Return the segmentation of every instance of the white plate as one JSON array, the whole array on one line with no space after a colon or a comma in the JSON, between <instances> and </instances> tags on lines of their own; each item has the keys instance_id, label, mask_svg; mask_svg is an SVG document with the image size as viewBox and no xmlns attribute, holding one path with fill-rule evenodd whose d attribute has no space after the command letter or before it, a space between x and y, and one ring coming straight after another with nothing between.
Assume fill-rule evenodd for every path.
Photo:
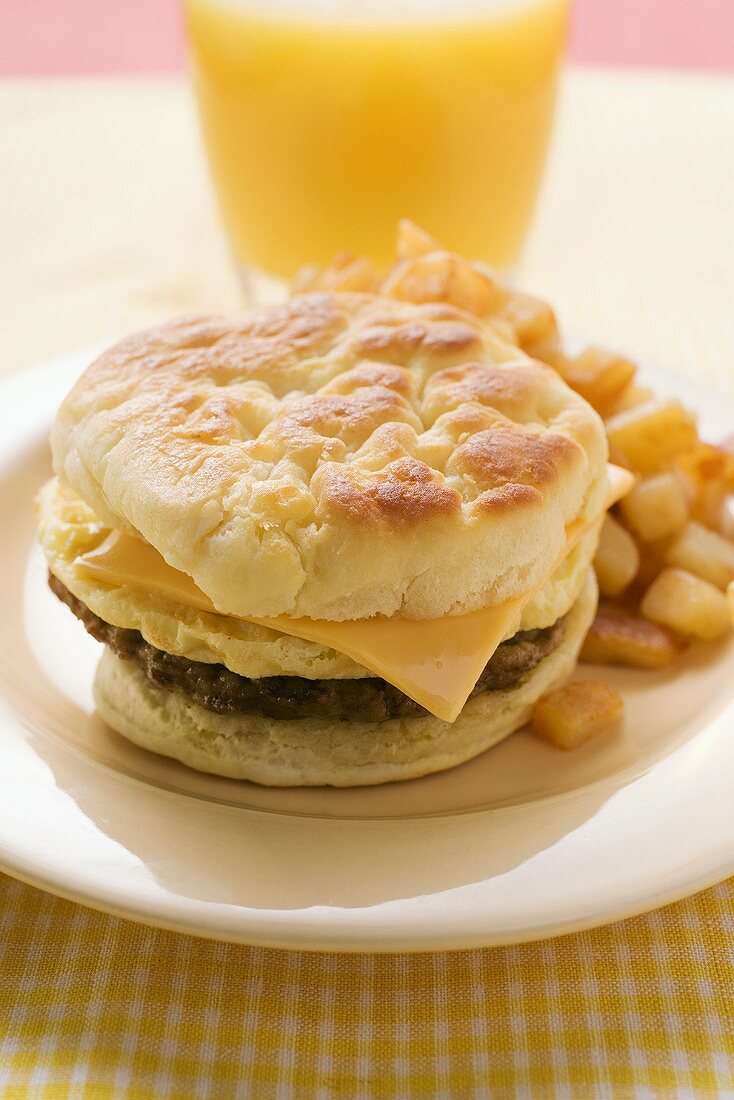
<instances>
[{"instance_id":1,"label":"white plate","mask_svg":"<svg viewBox=\"0 0 734 1100\"><path fill-rule=\"evenodd\" d=\"M0 513L3 517L0 642L0 863L6 872L67 897L137 920L221 939L287 947L351 950L422 950L518 942L593 926L664 904L734 873L734 819L731 790L734 766L734 646L696 648L674 670L656 673L604 669L603 675L626 696L626 717L623 732L601 736L573 754L561 753L522 732L468 764L441 775L377 788L277 790L205 776L136 748L104 727L94 713L90 687L99 648L47 590L43 560L34 543L32 496L48 473L46 436L54 408L88 357L74 356L0 385ZM701 413L704 432L714 439L730 432L734 416L732 401L659 371L647 375L658 390L676 394Z\"/></svg>"}]
</instances>

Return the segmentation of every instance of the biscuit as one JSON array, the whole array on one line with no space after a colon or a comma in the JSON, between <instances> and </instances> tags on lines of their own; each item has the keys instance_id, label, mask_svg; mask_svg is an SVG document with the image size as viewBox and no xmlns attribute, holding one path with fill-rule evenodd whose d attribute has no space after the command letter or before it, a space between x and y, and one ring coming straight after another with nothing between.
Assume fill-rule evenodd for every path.
<instances>
[{"instance_id":1,"label":"biscuit","mask_svg":"<svg viewBox=\"0 0 734 1100\"><path fill-rule=\"evenodd\" d=\"M140 534L174 567L189 574L221 612L235 616L290 616L342 620L382 615L432 619L500 603L540 583L564 545L565 527L575 519L592 519L603 509L607 447L602 421L552 370L502 342L482 320L444 304L421 305L362 294L311 294L247 316L180 321L125 339L92 364L61 406L52 437L55 472L89 505L101 522Z\"/></svg>"}]
</instances>

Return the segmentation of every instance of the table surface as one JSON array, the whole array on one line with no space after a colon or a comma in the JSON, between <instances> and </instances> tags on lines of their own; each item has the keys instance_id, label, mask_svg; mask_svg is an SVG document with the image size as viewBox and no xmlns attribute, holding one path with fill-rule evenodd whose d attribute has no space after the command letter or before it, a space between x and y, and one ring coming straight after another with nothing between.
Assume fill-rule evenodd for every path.
<instances>
[{"instance_id":1,"label":"table surface","mask_svg":"<svg viewBox=\"0 0 734 1100\"><path fill-rule=\"evenodd\" d=\"M603 929L534 945L460 953L384 957L313 955L212 944L102 916L0 876L0 1081L9 1096L342 1096L359 1097L470 1096L699 1096L734 1094L734 951L734 884L730 882L663 910ZM0 369L8 371L185 311L235 306L239 295L206 181L191 103L176 79L5 83L0 85L0 309L3 335ZM519 280L556 302L565 327L731 390L734 386L733 229L730 182L734 177L734 82L724 77L576 70L567 79L547 187Z\"/></svg>"}]
</instances>

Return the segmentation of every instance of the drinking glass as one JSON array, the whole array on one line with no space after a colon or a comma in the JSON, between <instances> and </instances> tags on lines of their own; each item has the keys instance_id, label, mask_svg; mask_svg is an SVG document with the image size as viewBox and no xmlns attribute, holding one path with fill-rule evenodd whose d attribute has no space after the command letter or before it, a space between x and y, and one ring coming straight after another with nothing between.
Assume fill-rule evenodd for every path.
<instances>
[{"instance_id":1,"label":"drinking glass","mask_svg":"<svg viewBox=\"0 0 734 1100\"><path fill-rule=\"evenodd\" d=\"M391 258L397 220L410 217L447 247L505 270L517 261L531 219L546 158L567 25L568 0L185 0L194 82L209 163L226 230L246 284L255 291L290 278L303 264L324 264L345 249L386 264Z\"/></svg>"}]
</instances>

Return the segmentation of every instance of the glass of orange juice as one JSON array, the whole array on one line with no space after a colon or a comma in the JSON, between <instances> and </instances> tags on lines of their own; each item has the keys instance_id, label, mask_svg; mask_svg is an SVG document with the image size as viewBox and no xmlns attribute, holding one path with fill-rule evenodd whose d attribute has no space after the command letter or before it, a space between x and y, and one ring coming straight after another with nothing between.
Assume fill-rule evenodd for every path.
<instances>
[{"instance_id":1,"label":"glass of orange juice","mask_svg":"<svg viewBox=\"0 0 734 1100\"><path fill-rule=\"evenodd\" d=\"M284 281L305 263L325 263L345 249L386 263L391 257L396 222L408 216L449 248L505 269L517 261L535 203L548 145L570 0L185 0L195 85L206 147L225 225L242 272Z\"/></svg>"}]
</instances>

